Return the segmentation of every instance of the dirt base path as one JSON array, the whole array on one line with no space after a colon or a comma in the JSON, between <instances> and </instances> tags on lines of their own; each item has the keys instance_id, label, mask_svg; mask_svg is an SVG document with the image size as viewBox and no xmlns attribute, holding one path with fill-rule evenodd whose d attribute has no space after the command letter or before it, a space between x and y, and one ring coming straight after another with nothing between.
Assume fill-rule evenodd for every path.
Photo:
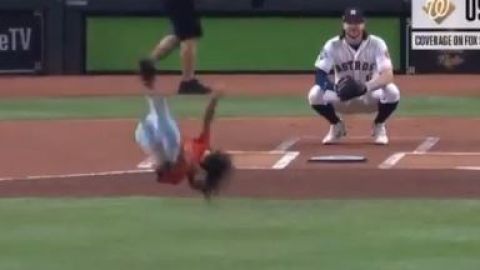
<instances>
[{"instance_id":1,"label":"dirt base path","mask_svg":"<svg viewBox=\"0 0 480 270\"><path fill-rule=\"evenodd\" d=\"M344 144L335 146L323 146L319 141L327 127L319 118L238 119L218 120L215 126L213 144L229 150L258 151L282 150L299 152L299 156L283 170L238 170L225 196L298 199L305 198L412 198L480 197L480 172L473 170L441 170L429 168L416 169L402 168L379 169L380 165L397 152L415 152L431 138L439 138L435 143L421 151L461 151L480 152L480 129L471 129L472 126L479 126L480 120L474 119L430 118L401 118L392 122L389 129L392 139L391 146L381 147L369 144L370 119L361 117L347 119L350 137ZM190 196L195 195L185 186L169 186L155 183L150 173L56 177L54 175L66 175L135 170L137 165L144 157L133 142L132 133L135 123L131 120L101 121L77 121L1 122L0 161L0 197L36 196L51 196L70 197L151 195L156 196ZM310 164L305 161L312 154L337 153L349 154L353 153L368 156L369 162L361 164L338 165ZM181 123L186 134L195 134L199 124L193 120ZM23 179L28 176L38 176L35 180L9 180L8 177Z\"/></svg>"},{"instance_id":2,"label":"dirt base path","mask_svg":"<svg viewBox=\"0 0 480 270\"><path fill-rule=\"evenodd\" d=\"M392 170L388 171L374 170L331 170L302 170L268 171L261 170L239 171L227 189L222 193L222 197L281 199L331 199L340 198L344 199L395 198L399 199L410 198L435 198L439 199L464 198L480 198L480 186L479 173L471 171L436 170ZM110 176L80 177L72 179L54 179L6 182L0 182L0 196L13 198L18 197L105 197L138 196L185 197L201 197L184 185L176 186L160 185L154 181L151 174L139 174L134 176Z\"/></svg>"},{"instance_id":3,"label":"dirt base path","mask_svg":"<svg viewBox=\"0 0 480 270\"><path fill-rule=\"evenodd\" d=\"M0 97L27 97L58 96L95 96L118 95L137 95L141 86L137 76L129 75L117 75L115 76L62 76L28 77L24 76L10 77L0 77ZM207 83L214 86L222 86L228 94L247 95L305 95L312 86L314 80L313 75L205 75L200 77ZM480 96L480 76L476 75L397 75L396 81L404 96L427 95L470 96ZM173 93L178 85L179 76L166 75L161 78L159 85L163 90L167 90Z\"/></svg>"}]
</instances>

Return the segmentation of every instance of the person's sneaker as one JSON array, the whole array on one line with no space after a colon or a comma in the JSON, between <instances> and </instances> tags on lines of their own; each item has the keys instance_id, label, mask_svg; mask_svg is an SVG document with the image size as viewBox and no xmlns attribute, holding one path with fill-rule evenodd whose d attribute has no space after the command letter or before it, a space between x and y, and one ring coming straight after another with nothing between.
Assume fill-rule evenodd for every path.
<instances>
[{"instance_id":1,"label":"person's sneaker","mask_svg":"<svg viewBox=\"0 0 480 270\"><path fill-rule=\"evenodd\" d=\"M326 145L339 143L338 142L347 135L345 124L341 121L334 125L331 125L329 131L322 141L322 143Z\"/></svg>"},{"instance_id":2,"label":"person's sneaker","mask_svg":"<svg viewBox=\"0 0 480 270\"><path fill-rule=\"evenodd\" d=\"M389 141L389 138L388 138L385 124L381 123L383 124L375 124L373 130L374 143L378 145L388 145Z\"/></svg>"},{"instance_id":3,"label":"person's sneaker","mask_svg":"<svg viewBox=\"0 0 480 270\"><path fill-rule=\"evenodd\" d=\"M185 95L191 94L196 95L207 94L212 92L212 89L207 86L204 85L197 80L195 79L191 79L193 80L186 81L182 81L180 84L178 91L179 94L187 94Z\"/></svg>"},{"instance_id":4,"label":"person's sneaker","mask_svg":"<svg viewBox=\"0 0 480 270\"><path fill-rule=\"evenodd\" d=\"M155 79L156 71L154 61L150 59L143 59L139 61L139 70L141 78L143 82L148 88L152 88Z\"/></svg>"}]
</instances>

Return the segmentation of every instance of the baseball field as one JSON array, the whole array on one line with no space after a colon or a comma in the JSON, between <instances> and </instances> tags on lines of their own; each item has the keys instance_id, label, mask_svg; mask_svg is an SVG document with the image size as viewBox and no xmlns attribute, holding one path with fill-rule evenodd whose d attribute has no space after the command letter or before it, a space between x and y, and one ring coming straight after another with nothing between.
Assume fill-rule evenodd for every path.
<instances>
[{"instance_id":1,"label":"baseball field","mask_svg":"<svg viewBox=\"0 0 480 270\"><path fill-rule=\"evenodd\" d=\"M231 182L219 198L207 203L185 185L175 186L157 184L133 138L136 120L144 110L138 79L133 76L42 77L0 78L0 232L0 269L33 269L37 270L74 269L376 269L382 270L407 269L480 269L480 237L480 165L480 105L478 76L398 76L396 80L403 93L401 107L389 126L391 141L390 146L375 146L370 143L371 116L346 117L349 138L342 145L324 146L320 141L328 126L307 107L306 94L314 79L309 75L210 76L202 76L207 83L225 85L226 97L221 102L213 131L213 145L231 152L237 169ZM196 135L206 98L177 96L171 99L171 104L185 134ZM322 154L353 154L366 156L369 162L356 164L307 164L308 157ZM161 87L173 91L179 78L172 76L162 76Z\"/></svg>"}]
</instances>

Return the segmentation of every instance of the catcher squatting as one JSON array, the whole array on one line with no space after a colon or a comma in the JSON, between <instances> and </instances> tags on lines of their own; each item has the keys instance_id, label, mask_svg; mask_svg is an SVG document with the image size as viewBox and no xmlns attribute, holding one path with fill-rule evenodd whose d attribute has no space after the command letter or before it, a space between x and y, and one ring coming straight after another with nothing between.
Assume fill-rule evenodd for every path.
<instances>
[{"instance_id":1,"label":"catcher squatting","mask_svg":"<svg viewBox=\"0 0 480 270\"><path fill-rule=\"evenodd\" d=\"M343 17L343 34L327 41L316 62L316 84L311 89L308 95L308 100L313 109L330 123L330 128L323 140L324 145L338 143L346 134L346 127L341 118L337 115L336 111L343 113L368 113L377 112L373 127L373 139L375 144L384 145L389 144L385 123L396 109L400 100L400 92L398 88L393 82L393 67L386 43L379 37L368 34L365 28L365 20L362 10L358 8L347 8ZM335 74L334 83L330 81L328 75L333 68Z\"/></svg>"}]
</instances>

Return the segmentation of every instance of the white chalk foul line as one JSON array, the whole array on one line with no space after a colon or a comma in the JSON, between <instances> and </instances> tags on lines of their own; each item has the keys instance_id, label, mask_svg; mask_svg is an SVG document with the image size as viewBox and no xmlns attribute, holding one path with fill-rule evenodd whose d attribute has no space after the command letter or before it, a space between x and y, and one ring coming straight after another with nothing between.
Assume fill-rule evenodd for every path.
<instances>
[{"instance_id":1,"label":"white chalk foul line","mask_svg":"<svg viewBox=\"0 0 480 270\"><path fill-rule=\"evenodd\" d=\"M154 171L148 163L152 161L148 158L139 164L140 165L145 168L141 168L134 170L125 170L97 172L87 173L48 175L41 175L21 177L14 177L0 178L0 182L17 181L39 180L60 179L72 179L86 177L109 176L114 176L133 175L138 174L151 173ZM252 153L275 154L284 154L271 168L267 167L255 166L246 166L239 169L256 170L261 170L270 169L279 170L284 169L294 160L299 156L299 152L271 151L258 152L246 151L229 151L229 153Z\"/></svg>"},{"instance_id":2,"label":"white chalk foul line","mask_svg":"<svg viewBox=\"0 0 480 270\"><path fill-rule=\"evenodd\" d=\"M285 168L299 156L300 152L287 152L284 156L275 163L272 167L272 169L279 170L285 169Z\"/></svg>"},{"instance_id":3,"label":"white chalk foul line","mask_svg":"<svg viewBox=\"0 0 480 270\"><path fill-rule=\"evenodd\" d=\"M284 169L293 161L299 156L300 152L288 151L277 150L267 151L245 151L231 150L226 153L233 155L258 154L271 155L283 155L272 167L252 166L244 166L237 169L249 170L260 169L272 169L279 170ZM140 170L151 170L153 166L153 160L148 157L136 166Z\"/></svg>"},{"instance_id":4,"label":"white chalk foul line","mask_svg":"<svg viewBox=\"0 0 480 270\"><path fill-rule=\"evenodd\" d=\"M427 137L412 153L404 152L396 153L390 156L383 162L377 167L380 169L390 169L392 168L399 162L408 154L423 155L428 153L428 151L432 149L440 140L440 138L436 137Z\"/></svg>"},{"instance_id":5,"label":"white chalk foul line","mask_svg":"<svg viewBox=\"0 0 480 270\"><path fill-rule=\"evenodd\" d=\"M268 151L250 151L234 150L225 151L228 153L228 154L233 155L247 155L251 154L270 155L282 155L286 153L288 153L288 151L280 151L276 150Z\"/></svg>"},{"instance_id":6,"label":"white chalk foul line","mask_svg":"<svg viewBox=\"0 0 480 270\"><path fill-rule=\"evenodd\" d=\"M152 168L154 163L154 159L151 157L147 157L137 165L138 170L139 169L150 169Z\"/></svg>"},{"instance_id":7,"label":"white chalk foul line","mask_svg":"<svg viewBox=\"0 0 480 270\"><path fill-rule=\"evenodd\" d=\"M301 140L302 140L302 137L293 137L284 141L276 147L274 151L287 151L290 149Z\"/></svg>"},{"instance_id":8,"label":"white chalk foul line","mask_svg":"<svg viewBox=\"0 0 480 270\"><path fill-rule=\"evenodd\" d=\"M414 141L420 140L426 138L422 136L389 136L389 138L393 141L411 141L416 140ZM372 136L348 136L344 139L346 139L346 141L351 140L355 141L358 140L362 141L365 140L370 141L372 140ZM300 137L302 140L315 141L320 141L324 138L321 136L308 135Z\"/></svg>"},{"instance_id":9,"label":"white chalk foul line","mask_svg":"<svg viewBox=\"0 0 480 270\"><path fill-rule=\"evenodd\" d=\"M421 153L417 153L413 152L408 154L415 155L421 155L438 156L480 156L480 152L435 152Z\"/></svg>"},{"instance_id":10,"label":"white chalk foul line","mask_svg":"<svg viewBox=\"0 0 480 270\"><path fill-rule=\"evenodd\" d=\"M455 169L460 170L465 170L476 171L480 171L480 166L459 166L455 167Z\"/></svg>"},{"instance_id":11,"label":"white chalk foul line","mask_svg":"<svg viewBox=\"0 0 480 270\"><path fill-rule=\"evenodd\" d=\"M399 152L401 153L396 153L387 158L385 161L380 164L378 168L381 169L390 169L396 165L399 161L405 157L406 153L404 152Z\"/></svg>"},{"instance_id":12,"label":"white chalk foul line","mask_svg":"<svg viewBox=\"0 0 480 270\"><path fill-rule=\"evenodd\" d=\"M0 182L13 181L41 180L56 179L69 179L85 177L108 176L134 175L137 174L150 173L154 171L150 169L138 169L140 170L135 170L113 171L96 172L90 173L67 174L57 175L46 175L30 176L22 177L14 178L16 177L4 178L0 178Z\"/></svg>"},{"instance_id":13,"label":"white chalk foul line","mask_svg":"<svg viewBox=\"0 0 480 270\"><path fill-rule=\"evenodd\" d=\"M413 153L418 154L424 154L431 150L440 140L440 138L436 137L427 137L414 151Z\"/></svg>"}]
</instances>

